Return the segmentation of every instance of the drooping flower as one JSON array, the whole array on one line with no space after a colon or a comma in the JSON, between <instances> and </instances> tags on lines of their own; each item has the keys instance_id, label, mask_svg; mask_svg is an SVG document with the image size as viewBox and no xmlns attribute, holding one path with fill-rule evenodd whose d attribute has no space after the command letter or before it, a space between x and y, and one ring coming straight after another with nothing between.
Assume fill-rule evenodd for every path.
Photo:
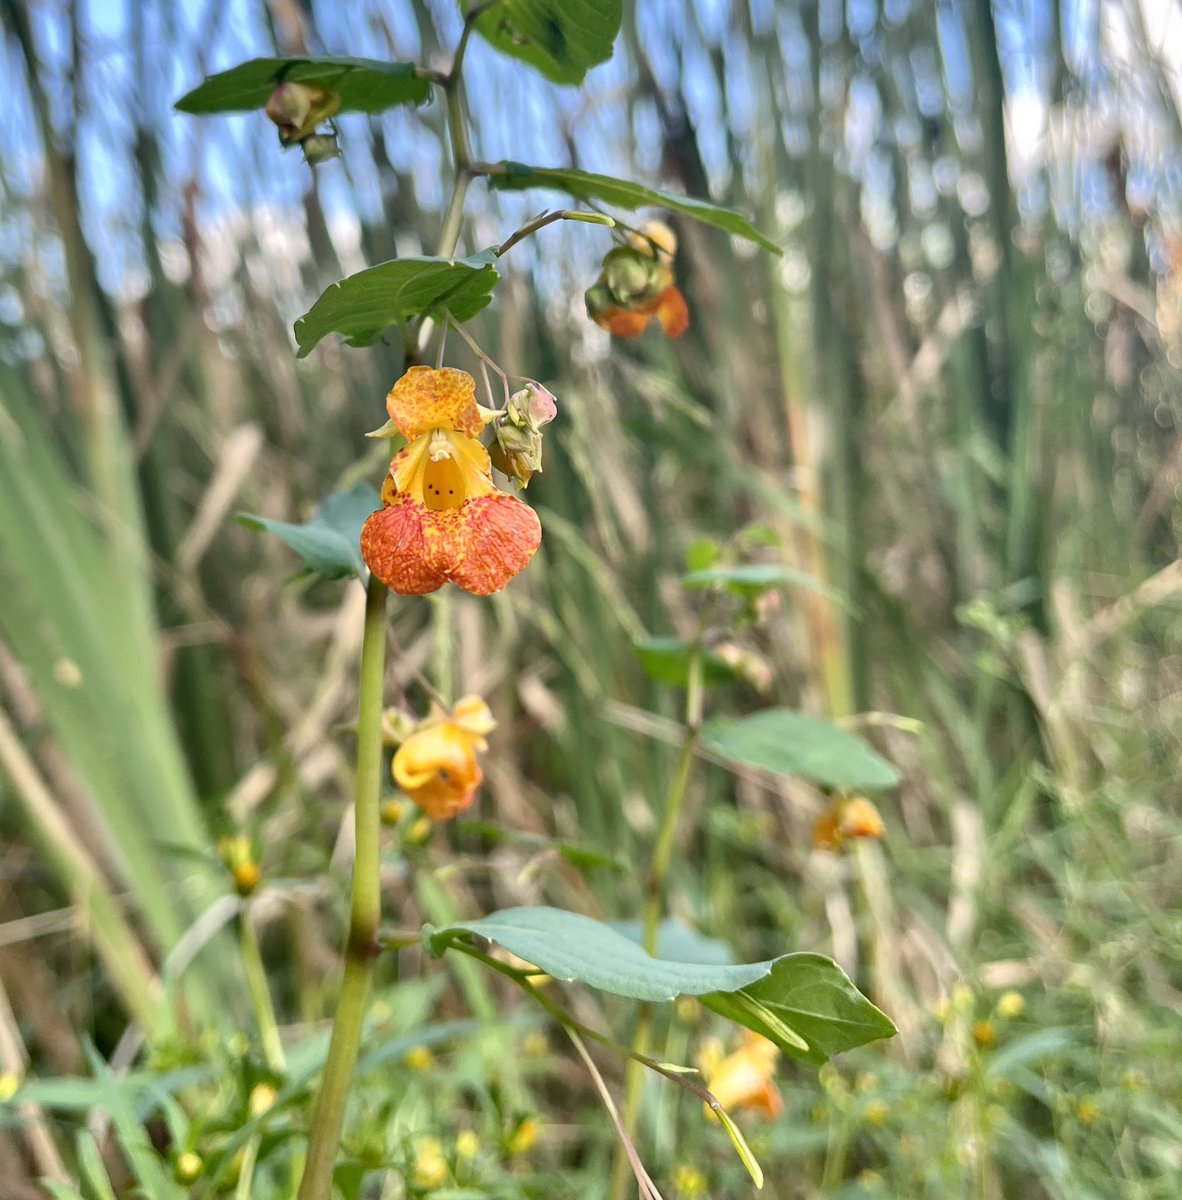
<instances>
[{"instance_id":1,"label":"drooping flower","mask_svg":"<svg viewBox=\"0 0 1182 1200\"><path fill-rule=\"evenodd\" d=\"M449 820L471 805L484 777L475 754L488 748L485 737L495 726L489 708L479 696L469 695L457 702L450 714L435 704L430 715L406 738L393 757L392 774L400 789L433 820Z\"/></svg>"},{"instance_id":2,"label":"drooping flower","mask_svg":"<svg viewBox=\"0 0 1182 1200\"><path fill-rule=\"evenodd\" d=\"M858 795L853 796L839 795L825 809L817 819L813 828L813 848L837 852L846 840L861 838L877 839L882 837L885 829L882 818L877 809L866 797Z\"/></svg>"},{"instance_id":3,"label":"drooping flower","mask_svg":"<svg viewBox=\"0 0 1182 1200\"><path fill-rule=\"evenodd\" d=\"M654 221L647 224L643 233L630 235L627 244L617 246L605 257L598 280L585 294L586 311L594 322L615 336L629 338L640 336L655 318L667 336L678 338L689 326L689 312L683 293L674 285L672 266L677 246L676 236L665 223Z\"/></svg>"},{"instance_id":4,"label":"drooping flower","mask_svg":"<svg viewBox=\"0 0 1182 1200\"><path fill-rule=\"evenodd\" d=\"M474 594L486 595L499 590L528 563L540 543L541 525L531 507L496 489L492 481L489 454L477 439L485 423L475 400L475 381L467 372L414 365L397 381L386 400L391 423L410 443L394 457L382 492L383 508L369 517L361 534L362 555L373 574L398 594L424 594L436 591L449 581Z\"/></svg>"},{"instance_id":5,"label":"drooping flower","mask_svg":"<svg viewBox=\"0 0 1182 1200\"><path fill-rule=\"evenodd\" d=\"M542 470L542 428L557 417L557 403L551 392L532 381L510 397L504 413L498 415L493 426L495 439L490 448L490 455L493 465L523 488L527 487L532 475Z\"/></svg>"},{"instance_id":6,"label":"drooping flower","mask_svg":"<svg viewBox=\"0 0 1182 1200\"><path fill-rule=\"evenodd\" d=\"M278 85L265 106L266 115L278 127L280 143L286 147L301 143L315 133L318 125L332 117L340 109L340 96L320 86L293 82L283 82Z\"/></svg>"},{"instance_id":7,"label":"drooping flower","mask_svg":"<svg viewBox=\"0 0 1182 1200\"><path fill-rule=\"evenodd\" d=\"M751 1031L745 1031L743 1041L738 1049L723 1057L717 1043L705 1047L698 1060L706 1079L706 1088L728 1112L738 1108L754 1109L772 1117L779 1115L783 1108L781 1096L773 1081L779 1050L771 1041Z\"/></svg>"}]
</instances>

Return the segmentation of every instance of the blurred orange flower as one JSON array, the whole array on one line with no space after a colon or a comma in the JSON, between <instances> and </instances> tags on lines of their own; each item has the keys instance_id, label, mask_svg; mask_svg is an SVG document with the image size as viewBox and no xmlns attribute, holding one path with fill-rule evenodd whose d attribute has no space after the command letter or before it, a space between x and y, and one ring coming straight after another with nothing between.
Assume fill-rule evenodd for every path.
<instances>
[{"instance_id":1,"label":"blurred orange flower","mask_svg":"<svg viewBox=\"0 0 1182 1200\"><path fill-rule=\"evenodd\" d=\"M595 323L615 336L629 338L640 336L655 318L668 337L680 337L689 326L689 312L684 296L674 284L672 265L678 242L673 231L662 222L653 221L647 224L643 234L631 234L626 245L618 245L605 257L597 283L584 294L588 314Z\"/></svg>"},{"instance_id":2,"label":"blurred orange flower","mask_svg":"<svg viewBox=\"0 0 1182 1200\"><path fill-rule=\"evenodd\" d=\"M392 424L410 443L394 457L382 492L383 508L369 517L361 534L361 553L373 574L398 594L423 594L436 591L449 581L474 594L486 595L499 590L528 563L540 543L541 529L537 516L527 504L494 488L489 454L477 439L485 423L475 400L475 380L464 371L414 366L394 385L386 400Z\"/></svg>"},{"instance_id":3,"label":"blurred orange flower","mask_svg":"<svg viewBox=\"0 0 1182 1200\"><path fill-rule=\"evenodd\" d=\"M839 795L826 808L817 819L813 828L813 848L836 852L846 840L859 838L882 838L885 828L882 818L875 806L862 795L850 796Z\"/></svg>"},{"instance_id":4,"label":"blurred orange flower","mask_svg":"<svg viewBox=\"0 0 1182 1200\"><path fill-rule=\"evenodd\" d=\"M771 1041L751 1031L745 1031L742 1046L724 1058L717 1043L705 1047L698 1061L706 1077L706 1087L727 1112L739 1108L752 1108L774 1118L782 1112L782 1099L773 1081L779 1050Z\"/></svg>"},{"instance_id":5,"label":"blurred orange flower","mask_svg":"<svg viewBox=\"0 0 1182 1200\"><path fill-rule=\"evenodd\" d=\"M403 743L394 755L392 766L393 777L400 789L433 820L449 820L470 806L483 779L475 754L488 748L484 737L495 727L489 708L479 696L469 695L457 702L450 714L436 705L431 714Z\"/></svg>"}]
</instances>

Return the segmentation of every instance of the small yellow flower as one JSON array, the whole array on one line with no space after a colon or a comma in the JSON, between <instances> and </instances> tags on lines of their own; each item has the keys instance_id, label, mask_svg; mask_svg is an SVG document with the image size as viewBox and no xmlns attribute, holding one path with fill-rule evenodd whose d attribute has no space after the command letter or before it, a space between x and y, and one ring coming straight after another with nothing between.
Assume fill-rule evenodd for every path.
<instances>
[{"instance_id":1,"label":"small yellow flower","mask_svg":"<svg viewBox=\"0 0 1182 1200\"><path fill-rule=\"evenodd\" d=\"M480 1147L478 1135L473 1130L463 1130L456 1136L456 1151L459 1158L470 1159L476 1156Z\"/></svg>"},{"instance_id":2,"label":"small yellow flower","mask_svg":"<svg viewBox=\"0 0 1182 1200\"><path fill-rule=\"evenodd\" d=\"M435 705L431 714L406 740L394 755L392 769L394 779L403 792L433 820L448 820L470 806L483 777L475 754L488 748L484 736L496 726L487 705L478 696L466 696L457 703L450 714Z\"/></svg>"},{"instance_id":3,"label":"small yellow flower","mask_svg":"<svg viewBox=\"0 0 1182 1200\"><path fill-rule=\"evenodd\" d=\"M1079 1101L1076 1110L1076 1114L1080 1122L1086 1126L1094 1125L1101 1115L1100 1107L1094 1098L1086 1097Z\"/></svg>"},{"instance_id":4,"label":"small yellow flower","mask_svg":"<svg viewBox=\"0 0 1182 1200\"><path fill-rule=\"evenodd\" d=\"M1022 993L1015 990L1006 990L998 999L996 1009L998 1016L1007 1019L1012 1019L1022 1016L1026 1009L1026 1001Z\"/></svg>"},{"instance_id":5,"label":"small yellow flower","mask_svg":"<svg viewBox=\"0 0 1182 1200\"><path fill-rule=\"evenodd\" d=\"M708 1184L706 1176L697 1168L690 1164L681 1164L676 1167L673 1177L673 1184L676 1194L684 1200L692 1200L705 1194Z\"/></svg>"},{"instance_id":6,"label":"small yellow flower","mask_svg":"<svg viewBox=\"0 0 1182 1200\"><path fill-rule=\"evenodd\" d=\"M416 1139L412 1172L414 1184L423 1189L432 1189L442 1186L448 1179L448 1167L443 1152L442 1144L438 1138L430 1136L424 1136Z\"/></svg>"},{"instance_id":7,"label":"small yellow flower","mask_svg":"<svg viewBox=\"0 0 1182 1200\"><path fill-rule=\"evenodd\" d=\"M419 1045L410 1049L405 1056L406 1066L411 1070L418 1072L426 1072L433 1066L435 1059L429 1048L423 1045Z\"/></svg>"},{"instance_id":8,"label":"small yellow flower","mask_svg":"<svg viewBox=\"0 0 1182 1200\"><path fill-rule=\"evenodd\" d=\"M753 1032L745 1031L743 1043L736 1051L716 1062L707 1058L698 1060L707 1078L706 1088L727 1112L737 1108L752 1108L774 1118L782 1111L782 1100L773 1082L779 1050L772 1042Z\"/></svg>"},{"instance_id":9,"label":"small yellow flower","mask_svg":"<svg viewBox=\"0 0 1182 1200\"><path fill-rule=\"evenodd\" d=\"M867 1123L873 1125L883 1125L890 1116L890 1106L882 1100L875 1100L868 1105L864 1115Z\"/></svg>"},{"instance_id":10,"label":"small yellow flower","mask_svg":"<svg viewBox=\"0 0 1182 1200\"><path fill-rule=\"evenodd\" d=\"M187 1151L178 1156L174 1165L174 1177L177 1182L183 1185L192 1184L200 1178L204 1170L204 1163L201 1157L193 1151Z\"/></svg>"},{"instance_id":11,"label":"small yellow flower","mask_svg":"<svg viewBox=\"0 0 1182 1200\"><path fill-rule=\"evenodd\" d=\"M533 1116L527 1116L520 1121L516 1128L506 1141L506 1151L511 1156L518 1156L526 1154L537 1142L541 1127L539 1120Z\"/></svg>"},{"instance_id":12,"label":"small yellow flower","mask_svg":"<svg viewBox=\"0 0 1182 1200\"><path fill-rule=\"evenodd\" d=\"M866 797L858 795L853 796L839 795L826 808L817 819L813 828L813 848L836 852L848 840L863 838L877 839L882 837L885 829L882 818L877 809Z\"/></svg>"},{"instance_id":13,"label":"small yellow flower","mask_svg":"<svg viewBox=\"0 0 1182 1200\"><path fill-rule=\"evenodd\" d=\"M388 826L397 825L405 814L407 805L397 799L389 799L383 802L380 811L381 822Z\"/></svg>"},{"instance_id":14,"label":"small yellow flower","mask_svg":"<svg viewBox=\"0 0 1182 1200\"><path fill-rule=\"evenodd\" d=\"M275 1087L266 1083L259 1083L251 1091L248 1103L249 1110L251 1117L257 1117L268 1111L275 1103L277 1096L277 1091Z\"/></svg>"},{"instance_id":15,"label":"small yellow flower","mask_svg":"<svg viewBox=\"0 0 1182 1200\"><path fill-rule=\"evenodd\" d=\"M4 1103L11 1099L19 1089L21 1081L20 1077L14 1072L2 1072L0 1076L0 1103Z\"/></svg>"},{"instance_id":16,"label":"small yellow flower","mask_svg":"<svg viewBox=\"0 0 1182 1200\"><path fill-rule=\"evenodd\" d=\"M974 1022L971 1028L971 1035L978 1048L985 1050L993 1048L997 1043L998 1037L996 1027L992 1021L982 1019Z\"/></svg>"}]
</instances>

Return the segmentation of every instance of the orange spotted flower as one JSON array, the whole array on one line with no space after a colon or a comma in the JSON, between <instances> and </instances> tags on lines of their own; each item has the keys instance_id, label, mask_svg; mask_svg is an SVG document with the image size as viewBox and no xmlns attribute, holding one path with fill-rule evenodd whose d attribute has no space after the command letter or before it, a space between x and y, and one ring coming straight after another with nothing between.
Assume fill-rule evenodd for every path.
<instances>
[{"instance_id":1,"label":"orange spotted flower","mask_svg":"<svg viewBox=\"0 0 1182 1200\"><path fill-rule=\"evenodd\" d=\"M485 424L475 399L475 382L470 374L456 369L412 366L394 386L386 400L392 424L409 442L393 459L382 492L383 508L369 517L361 534L361 552L372 573L397 594L424 594L436 591L449 581L474 594L485 595L498 591L529 562L540 542L541 528L535 512L523 502L494 488L489 454L477 439Z\"/></svg>"},{"instance_id":2,"label":"orange spotted flower","mask_svg":"<svg viewBox=\"0 0 1182 1200\"><path fill-rule=\"evenodd\" d=\"M618 245L605 256L598 282L584 294L588 314L595 323L615 336L629 338L640 336L655 318L667 336L678 338L688 329L689 313L684 296L673 282L672 264L677 245L676 235L665 223L654 221L647 224L643 234L632 234L625 245Z\"/></svg>"},{"instance_id":3,"label":"orange spotted flower","mask_svg":"<svg viewBox=\"0 0 1182 1200\"><path fill-rule=\"evenodd\" d=\"M457 702L450 714L438 706L433 706L431 715L406 738L393 757L392 774L399 788L433 820L449 820L472 804L483 777L475 754L488 748L484 737L495 727L489 708L479 696L469 695Z\"/></svg>"},{"instance_id":4,"label":"orange spotted flower","mask_svg":"<svg viewBox=\"0 0 1182 1200\"><path fill-rule=\"evenodd\" d=\"M813 848L837 852L845 841L858 838L880 839L884 832L884 823L876 807L864 796L857 795L853 796L839 795L826 808L817 819L813 828Z\"/></svg>"},{"instance_id":5,"label":"orange spotted flower","mask_svg":"<svg viewBox=\"0 0 1182 1200\"><path fill-rule=\"evenodd\" d=\"M773 1081L779 1050L771 1041L751 1031L745 1031L743 1044L736 1050L723 1058L721 1047L717 1042L707 1043L699 1057L699 1064L706 1077L706 1087L725 1110L744 1108L755 1109L774 1119L782 1110L782 1099Z\"/></svg>"}]
</instances>

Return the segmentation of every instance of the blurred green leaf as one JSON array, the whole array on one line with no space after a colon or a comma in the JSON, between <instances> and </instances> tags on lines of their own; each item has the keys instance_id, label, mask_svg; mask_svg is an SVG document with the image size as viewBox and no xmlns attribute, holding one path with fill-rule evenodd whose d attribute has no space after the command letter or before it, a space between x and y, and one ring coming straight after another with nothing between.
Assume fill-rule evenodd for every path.
<instances>
[{"instance_id":1,"label":"blurred green leaf","mask_svg":"<svg viewBox=\"0 0 1182 1200\"><path fill-rule=\"evenodd\" d=\"M893 787L899 782L898 772L860 738L827 720L782 708L771 708L746 717L714 719L701 730L701 741L724 758L776 774L802 777L825 786L845 790L872 790Z\"/></svg>"},{"instance_id":2,"label":"blurred green leaf","mask_svg":"<svg viewBox=\"0 0 1182 1200\"><path fill-rule=\"evenodd\" d=\"M648 637L634 643L634 647L645 671L654 681L671 686L685 686L688 680L692 648L690 644L672 636ZM735 670L720 657L709 649L698 649L703 659L703 681L708 687L733 682L739 677Z\"/></svg>"},{"instance_id":3,"label":"blurred green leaf","mask_svg":"<svg viewBox=\"0 0 1182 1200\"><path fill-rule=\"evenodd\" d=\"M364 575L365 567L360 550L360 538L362 527L370 514L382 507L379 493L369 484L359 483L348 491L330 493L310 520L301 524L284 522L249 514L238 514L238 521L248 527L266 530L277 535L299 554L308 570L330 579Z\"/></svg>"},{"instance_id":4,"label":"blurred green leaf","mask_svg":"<svg viewBox=\"0 0 1182 1200\"><path fill-rule=\"evenodd\" d=\"M477 19L475 27L482 37L502 53L527 63L553 82L570 85L581 84L588 69L609 59L621 24L622 0L502 0ZM462 12L473 6L473 0L459 0Z\"/></svg>"},{"instance_id":5,"label":"blurred green leaf","mask_svg":"<svg viewBox=\"0 0 1182 1200\"><path fill-rule=\"evenodd\" d=\"M794 586L818 592L837 599L841 596L836 590L800 571L778 564L747 563L727 566L712 566L691 570L683 576L682 581L685 587L696 590L721 585L740 595L753 595L777 586Z\"/></svg>"},{"instance_id":6,"label":"blurred green leaf","mask_svg":"<svg viewBox=\"0 0 1182 1200\"><path fill-rule=\"evenodd\" d=\"M712 538L700 538L691 543L686 552L686 570L692 572L697 572L714 566L721 559L722 549L718 542Z\"/></svg>"},{"instance_id":7,"label":"blurred green leaf","mask_svg":"<svg viewBox=\"0 0 1182 1200\"><path fill-rule=\"evenodd\" d=\"M638 183L571 168L541 168L506 160L496 165L489 176L489 187L501 190L522 190L538 188L562 192L586 203L599 202L631 211L641 207L655 206L670 209L753 242L774 253L782 254L781 248L754 228L744 216L732 210L698 199L648 188Z\"/></svg>"},{"instance_id":8,"label":"blurred green leaf","mask_svg":"<svg viewBox=\"0 0 1182 1200\"><path fill-rule=\"evenodd\" d=\"M299 357L306 357L322 338L333 332L343 335L350 346L371 345L386 329L420 316L440 316L445 307L458 322L468 320L488 304L499 277L492 249L464 258L421 257L397 259L373 266L336 282L326 289L309 311L294 323Z\"/></svg>"},{"instance_id":9,"label":"blurred green leaf","mask_svg":"<svg viewBox=\"0 0 1182 1200\"><path fill-rule=\"evenodd\" d=\"M835 1054L893 1035L898 1031L891 1020L859 992L839 966L825 956L800 952L776 959L766 977L733 992L721 991L702 996L702 1003L716 1012L774 1041L784 1053L819 1066ZM804 1046L782 1036L781 1023L803 1040Z\"/></svg>"},{"instance_id":10,"label":"blurred green leaf","mask_svg":"<svg viewBox=\"0 0 1182 1200\"><path fill-rule=\"evenodd\" d=\"M338 94L341 101L340 110L376 113L401 104L422 104L430 98L430 85L414 63L396 63L364 58L328 56L256 58L209 77L201 84L180 98L174 106L180 111L198 116L263 108L279 83L290 82L319 85Z\"/></svg>"}]
</instances>

